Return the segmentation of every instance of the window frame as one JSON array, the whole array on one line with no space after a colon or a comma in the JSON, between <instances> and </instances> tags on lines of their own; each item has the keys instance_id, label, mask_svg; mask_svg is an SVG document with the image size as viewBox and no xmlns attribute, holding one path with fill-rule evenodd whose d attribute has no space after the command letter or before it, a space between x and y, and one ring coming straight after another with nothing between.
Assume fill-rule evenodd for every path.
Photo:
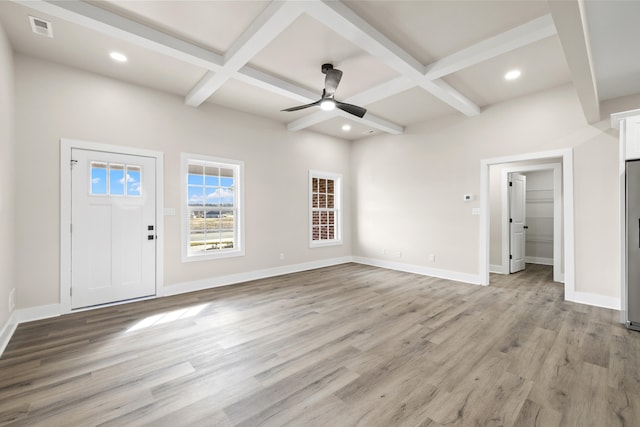
<instances>
[{"instance_id":1,"label":"window frame","mask_svg":"<svg viewBox=\"0 0 640 427\"><path fill-rule=\"evenodd\" d=\"M244 162L242 161L190 153L181 153L181 176L180 180L181 192L181 248L182 262L204 261L234 257L245 256L245 249L244 232L245 228L244 219ZM190 164L217 167L222 167L234 170L234 200L236 216L235 233L235 247L231 249L222 249L212 252L193 254L189 254L190 235L189 230L189 223L190 213L188 195L188 172Z\"/></svg>"},{"instance_id":2,"label":"window frame","mask_svg":"<svg viewBox=\"0 0 640 427\"><path fill-rule=\"evenodd\" d=\"M308 217L309 225L308 229L309 247L313 248L342 245L343 243L343 235L342 198L342 174L315 170L309 170L308 179ZM335 238L330 240L313 240L313 178L324 179L329 179L334 181L334 206L333 210L335 214ZM324 208L328 211L330 208Z\"/></svg>"}]
</instances>

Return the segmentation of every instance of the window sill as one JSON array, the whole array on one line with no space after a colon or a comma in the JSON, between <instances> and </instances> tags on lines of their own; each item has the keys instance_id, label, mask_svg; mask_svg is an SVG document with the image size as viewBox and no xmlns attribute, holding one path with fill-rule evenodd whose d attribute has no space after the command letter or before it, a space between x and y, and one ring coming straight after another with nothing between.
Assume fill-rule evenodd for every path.
<instances>
[{"instance_id":1,"label":"window sill","mask_svg":"<svg viewBox=\"0 0 640 427\"><path fill-rule=\"evenodd\" d=\"M234 250L218 253L212 253L200 255L182 255L182 263L196 262L201 261L208 261L229 258L245 256L244 250Z\"/></svg>"},{"instance_id":2,"label":"window sill","mask_svg":"<svg viewBox=\"0 0 640 427\"><path fill-rule=\"evenodd\" d=\"M311 249L320 247L337 246L343 245L343 241L341 240L332 240L330 241L321 241L323 242L312 241L309 246Z\"/></svg>"}]
</instances>

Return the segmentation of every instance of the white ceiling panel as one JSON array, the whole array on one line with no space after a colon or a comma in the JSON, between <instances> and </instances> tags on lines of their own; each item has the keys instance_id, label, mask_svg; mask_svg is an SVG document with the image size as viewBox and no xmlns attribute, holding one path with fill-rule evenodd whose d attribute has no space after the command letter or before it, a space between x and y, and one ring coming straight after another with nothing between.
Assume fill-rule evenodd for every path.
<instances>
[{"instance_id":1,"label":"white ceiling panel","mask_svg":"<svg viewBox=\"0 0 640 427\"><path fill-rule=\"evenodd\" d=\"M106 9L135 20L151 27L174 35L181 39L192 42L208 49L222 53L226 52L243 31L269 5L268 1L201 1L179 0L145 1L126 0L108 1L101 0L90 2L102 8Z\"/></svg>"},{"instance_id":2,"label":"white ceiling panel","mask_svg":"<svg viewBox=\"0 0 640 427\"><path fill-rule=\"evenodd\" d=\"M381 132L364 125L361 122L340 117L336 117L320 124L309 127L308 130L348 140L358 140ZM347 123L351 128L347 131L343 130L342 128Z\"/></svg>"},{"instance_id":3,"label":"white ceiling panel","mask_svg":"<svg viewBox=\"0 0 640 427\"><path fill-rule=\"evenodd\" d=\"M447 82L456 87L481 106L485 106L568 83L571 79L558 37L554 36L465 69L444 78ZM522 72L521 77L511 82L504 79L505 73L516 68Z\"/></svg>"},{"instance_id":4,"label":"white ceiling panel","mask_svg":"<svg viewBox=\"0 0 640 427\"><path fill-rule=\"evenodd\" d=\"M206 101L229 108L269 118L283 123L300 118L309 113L308 111L285 112L279 111L298 104L287 98L242 82L233 79L229 81L210 98Z\"/></svg>"},{"instance_id":5,"label":"white ceiling panel","mask_svg":"<svg viewBox=\"0 0 640 427\"><path fill-rule=\"evenodd\" d=\"M357 46L329 29L308 15L302 15L270 44L250 61L250 65L317 92L319 99L324 85L325 75L321 73L321 65L329 62L344 73L336 94L336 98L345 99L370 87L394 78L398 75L378 59L369 55Z\"/></svg>"},{"instance_id":6,"label":"white ceiling panel","mask_svg":"<svg viewBox=\"0 0 640 427\"><path fill-rule=\"evenodd\" d=\"M349 7L397 44L401 46L424 65L428 64L465 48L480 40L488 38L515 27L549 12L546 2L534 0L496 1L459 1L441 0L419 1L364 1L359 0L345 2Z\"/></svg>"},{"instance_id":7,"label":"white ceiling panel","mask_svg":"<svg viewBox=\"0 0 640 427\"><path fill-rule=\"evenodd\" d=\"M192 87L202 76L205 70L167 57L163 55L64 21L10 2L0 2L0 19L14 49L19 52L121 80L175 94L182 95ZM52 22L53 38L34 34L31 30L28 19L29 15ZM115 50L126 55L128 60L125 64L117 63L110 59L109 53Z\"/></svg>"},{"instance_id":8,"label":"white ceiling panel","mask_svg":"<svg viewBox=\"0 0 640 427\"><path fill-rule=\"evenodd\" d=\"M405 126L425 121L453 113L456 111L445 104L443 104L420 88L413 88L379 101L368 106L369 111L377 115Z\"/></svg>"}]
</instances>

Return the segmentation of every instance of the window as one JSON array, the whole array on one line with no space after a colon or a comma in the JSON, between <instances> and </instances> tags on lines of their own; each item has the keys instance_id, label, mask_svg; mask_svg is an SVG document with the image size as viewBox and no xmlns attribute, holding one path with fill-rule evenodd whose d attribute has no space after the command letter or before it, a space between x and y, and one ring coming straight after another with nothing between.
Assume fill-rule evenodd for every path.
<instances>
[{"instance_id":1,"label":"window","mask_svg":"<svg viewBox=\"0 0 640 427\"><path fill-rule=\"evenodd\" d=\"M183 226L182 251L182 262L244 255L243 234L242 189L242 176L243 162L182 153Z\"/></svg>"},{"instance_id":2,"label":"window","mask_svg":"<svg viewBox=\"0 0 640 427\"><path fill-rule=\"evenodd\" d=\"M137 197L141 196L141 166L137 165L120 164L97 161L92 161L90 164L90 194L93 196L114 196Z\"/></svg>"},{"instance_id":3,"label":"window","mask_svg":"<svg viewBox=\"0 0 640 427\"><path fill-rule=\"evenodd\" d=\"M341 199L341 175L314 171L310 171L309 176L310 212L310 247L333 245L342 244L341 222L341 213L340 209Z\"/></svg>"}]
</instances>

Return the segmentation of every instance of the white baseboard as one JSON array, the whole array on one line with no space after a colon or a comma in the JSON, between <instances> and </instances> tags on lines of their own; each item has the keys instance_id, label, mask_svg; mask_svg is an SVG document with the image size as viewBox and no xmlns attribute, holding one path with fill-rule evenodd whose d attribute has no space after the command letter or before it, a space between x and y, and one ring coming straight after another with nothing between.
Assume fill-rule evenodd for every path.
<instances>
[{"instance_id":1,"label":"white baseboard","mask_svg":"<svg viewBox=\"0 0 640 427\"><path fill-rule=\"evenodd\" d=\"M61 313L59 304L51 304L53 305L40 306L29 308L14 310L9 318L0 332L0 356L1 356L19 324L32 321L59 316Z\"/></svg>"},{"instance_id":2,"label":"white baseboard","mask_svg":"<svg viewBox=\"0 0 640 427\"><path fill-rule=\"evenodd\" d=\"M29 308L19 309L15 311L16 319L18 324L32 321L55 317L62 315L60 304L52 304L50 305L38 306Z\"/></svg>"},{"instance_id":3,"label":"white baseboard","mask_svg":"<svg viewBox=\"0 0 640 427\"><path fill-rule=\"evenodd\" d=\"M529 256L525 256L525 262L528 263L535 264L548 265L552 266L554 265L553 258L533 257Z\"/></svg>"},{"instance_id":4,"label":"white baseboard","mask_svg":"<svg viewBox=\"0 0 640 427\"><path fill-rule=\"evenodd\" d=\"M575 292L575 291L569 294L565 294L565 300L578 303L594 306L617 310L621 310L621 302L620 298L617 298L582 292Z\"/></svg>"},{"instance_id":5,"label":"white baseboard","mask_svg":"<svg viewBox=\"0 0 640 427\"><path fill-rule=\"evenodd\" d=\"M362 257L353 257L353 262L373 266L395 270L445 279L479 285L481 282L479 275L470 274L432 268L417 265L401 263L385 260L374 259Z\"/></svg>"},{"instance_id":6,"label":"white baseboard","mask_svg":"<svg viewBox=\"0 0 640 427\"><path fill-rule=\"evenodd\" d=\"M174 295L241 283L249 281L267 278L309 270L337 265L352 262L353 258L349 256L345 257L321 260L266 269L215 277L170 285L163 288L163 296L169 296Z\"/></svg>"},{"instance_id":7,"label":"white baseboard","mask_svg":"<svg viewBox=\"0 0 640 427\"><path fill-rule=\"evenodd\" d=\"M16 319L16 311L13 311L9 317L0 331L0 356L2 355L11 338L17 327L18 323Z\"/></svg>"},{"instance_id":8,"label":"white baseboard","mask_svg":"<svg viewBox=\"0 0 640 427\"><path fill-rule=\"evenodd\" d=\"M502 265L495 265L491 264L489 267L489 269L490 273L503 274L509 274L509 272L507 271L503 271L505 270Z\"/></svg>"}]
</instances>

